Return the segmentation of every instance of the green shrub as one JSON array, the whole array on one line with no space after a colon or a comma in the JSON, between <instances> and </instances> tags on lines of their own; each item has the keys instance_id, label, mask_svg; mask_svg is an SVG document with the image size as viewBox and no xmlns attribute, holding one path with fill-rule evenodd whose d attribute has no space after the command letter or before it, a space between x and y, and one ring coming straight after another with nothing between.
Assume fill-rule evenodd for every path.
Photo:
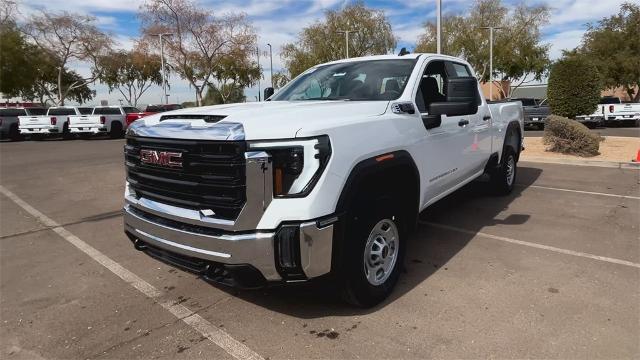
<instances>
[{"instance_id":1,"label":"green shrub","mask_svg":"<svg viewBox=\"0 0 640 360\"><path fill-rule=\"evenodd\" d=\"M583 56L579 55L570 55L559 60L552 65L548 82L547 95L552 114L566 117L573 119L579 115L588 115L593 113L596 109L600 98L601 90L601 83L600 76L595 66L587 59Z\"/></svg>"},{"instance_id":2,"label":"green shrub","mask_svg":"<svg viewBox=\"0 0 640 360\"><path fill-rule=\"evenodd\" d=\"M557 152L565 154L572 154L586 157L599 155L599 143L604 139L597 134L592 132L584 125L574 120L555 115L550 115L545 122L545 128L543 142L548 146L547 151Z\"/></svg>"}]
</instances>

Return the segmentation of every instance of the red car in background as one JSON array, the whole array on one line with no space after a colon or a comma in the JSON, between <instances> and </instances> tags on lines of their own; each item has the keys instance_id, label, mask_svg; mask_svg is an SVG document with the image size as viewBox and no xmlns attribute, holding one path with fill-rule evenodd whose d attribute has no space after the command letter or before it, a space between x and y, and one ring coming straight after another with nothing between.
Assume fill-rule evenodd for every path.
<instances>
[{"instance_id":1,"label":"red car in background","mask_svg":"<svg viewBox=\"0 0 640 360\"><path fill-rule=\"evenodd\" d=\"M180 109L184 108L179 104L160 104L158 105L148 105L144 112L130 113L129 112L126 116L127 127L134 121L149 115L158 113Z\"/></svg>"}]
</instances>

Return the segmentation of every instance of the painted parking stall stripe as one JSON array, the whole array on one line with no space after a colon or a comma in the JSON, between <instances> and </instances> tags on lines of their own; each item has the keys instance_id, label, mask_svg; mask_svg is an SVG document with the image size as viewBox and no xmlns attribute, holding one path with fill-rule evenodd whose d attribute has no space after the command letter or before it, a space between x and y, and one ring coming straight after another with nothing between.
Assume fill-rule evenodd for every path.
<instances>
[{"instance_id":1,"label":"painted parking stall stripe","mask_svg":"<svg viewBox=\"0 0 640 360\"><path fill-rule=\"evenodd\" d=\"M568 255L591 259L610 263L632 267L640 269L640 263L635 263L630 261L607 257L581 252L530 242L479 232L473 231L465 229L442 224L424 221L419 221L420 224L456 232L493 239L514 244L545 250Z\"/></svg>"},{"instance_id":2,"label":"painted parking stall stripe","mask_svg":"<svg viewBox=\"0 0 640 360\"><path fill-rule=\"evenodd\" d=\"M532 188L548 190L567 192L592 195L601 196L620 198L640 200L640 196L621 195L606 193L595 192L578 190L561 188L550 187L534 185L528 185L516 184L516 186L528 188Z\"/></svg>"},{"instance_id":3,"label":"painted parking stall stripe","mask_svg":"<svg viewBox=\"0 0 640 360\"><path fill-rule=\"evenodd\" d=\"M263 357L232 337L224 331L213 325L198 314L180 304L176 304L172 301L160 301L160 297L163 293L147 282L82 240L36 209L21 199L11 191L0 185L0 192L61 237L100 264L127 283L157 303L169 312L238 360L264 360Z\"/></svg>"}]
</instances>

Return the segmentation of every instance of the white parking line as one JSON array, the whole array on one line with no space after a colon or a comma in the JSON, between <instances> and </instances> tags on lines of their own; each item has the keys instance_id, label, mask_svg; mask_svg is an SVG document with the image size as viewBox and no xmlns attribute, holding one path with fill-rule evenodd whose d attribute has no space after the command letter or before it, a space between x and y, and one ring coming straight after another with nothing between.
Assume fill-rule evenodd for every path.
<instances>
[{"instance_id":1,"label":"white parking line","mask_svg":"<svg viewBox=\"0 0 640 360\"><path fill-rule=\"evenodd\" d=\"M636 263L624 260L585 253L541 244L518 240L510 238L479 232L437 223L423 221L419 221L420 224L471 235L483 237L506 242L554 252L606 262L638 268L640 269L640 263Z\"/></svg>"},{"instance_id":2,"label":"white parking line","mask_svg":"<svg viewBox=\"0 0 640 360\"><path fill-rule=\"evenodd\" d=\"M43 224L50 228L60 236L130 285L160 305L165 309L238 360L264 360L261 356L242 343L232 338L229 334L213 325L198 314L180 304L176 304L172 301L161 302L160 297L163 293L152 285L125 268L76 236L42 213L21 199L12 192L0 184L0 192L37 219Z\"/></svg>"},{"instance_id":3,"label":"white parking line","mask_svg":"<svg viewBox=\"0 0 640 360\"><path fill-rule=\"evenodd\" d=\"M571 189L559 188L549 187L534 185L529 185L515 184L520 187L531 188L535 188L549 190L568 192L578 193L585 194L603 196L620 198L640 200L640 196L619 195L615 194L585 191Z\"/></svg>"}]
</instances>

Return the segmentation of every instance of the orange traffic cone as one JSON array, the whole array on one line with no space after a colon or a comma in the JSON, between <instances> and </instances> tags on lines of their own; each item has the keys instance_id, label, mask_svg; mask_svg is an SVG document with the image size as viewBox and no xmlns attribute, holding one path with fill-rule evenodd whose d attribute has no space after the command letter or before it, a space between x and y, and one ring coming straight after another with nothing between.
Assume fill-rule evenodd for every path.
<instances>
[{"instance_id":1,"label":"orange traffic cone","mask_svg":"<svg viewBox=\"0 0 640 360\"><path fill-rule=\"evenodd\" d=\"M640 162L640 149L639 149L635 160L632 160L632 162Z\"/></svg>"}]
</instances>

